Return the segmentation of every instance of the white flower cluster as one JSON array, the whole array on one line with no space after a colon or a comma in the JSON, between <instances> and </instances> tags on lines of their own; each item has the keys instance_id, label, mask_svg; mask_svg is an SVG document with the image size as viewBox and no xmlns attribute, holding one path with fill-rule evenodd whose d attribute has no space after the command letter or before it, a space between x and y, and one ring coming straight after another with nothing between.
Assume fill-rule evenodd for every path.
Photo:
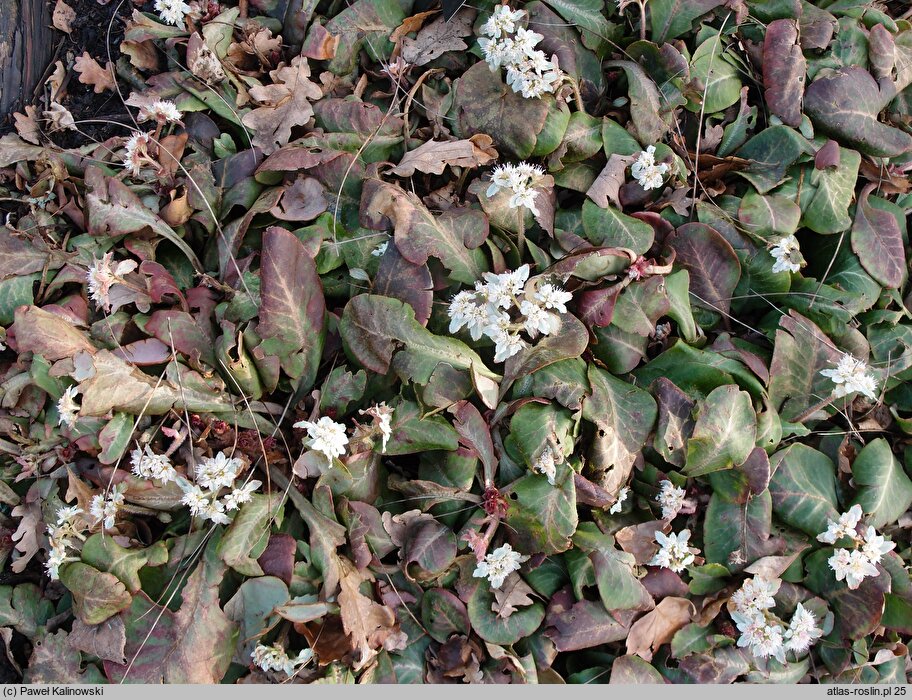
<instances>
[{"instance_id":1,"label":"white flower cluster","mask_svg":"<svg viewBox=\"0 0 912 700\"><path fill-rule=\"evenodd\" d=\"M98 494L94 495L90 504L90 515L94 518L96 523L103 523L104 530L114 528L116 516L118 511L124 503L124 493L126 490L126 484L121 483L114 485L106 495Z\"/></svg>"},{"instance_id":2,"label":"white flower cluster","mask_svg":"<svg viewBox=\"0 0 912 700\"><path fill-rule=\"evenodd\" d=\"M854 549L838 548L830 558L828 562L838 581L845 580L850 589L857 589L864 578L879 576L877 565L885 554L894 549L896 545L877 533L874 527L868 526L860 536L857 527L863 515L861 506L857 504L851 507L848 512L841 514L837 521L828 520L827 530L816 537L820 541L831 545L844 538L852 539Z\"/></svg>"},{"instance_id":3,"label":"white flower cluster","mask_svg":"<svg viewBox=\"0 0 912 700\"><path fill-rule=\"evenodd\" d=\"M486 555L485 559L479 562L473 573L473 577L488 578L492 588L499 589L509 574L520 569L521 564L531 558L514 551L509 543L505 544Z\"/></svg>"},{"instance_id":4,"label":"white flower cluster","mask_svg":"<svg viewBox=\"0 0 912 700\"><path fill-rule=\"evenodd\" d=\"M135 270L138 266L137 261L127 260L120 261L113 265L113 252L108 252L100 260L96 260L87 270L87 280L90 298L100 307L110 311L110 303L109 294L112 287L118 283L123 283L123 276Z\"/></svg>"},{"instance_id":5,"label":"white flower cluster","mask_svg":"<svg viewBox=\"0 0 912 700\"><path fill-rule=\"evenodd\" d=\"M817 627L815 615L799 602L787 628L783 628L783 622L769 611L775 604L774 596L781 584L780 579L768 580L758 576L747 580L731 597L730 603L733 608L731 615L741 633L738 643L738 647L747 647L754 656L760 658L772 657L785 664L785 655L788 650L798 654L805 653L824 632Z\"/></svg>"},{"instance_id":6,"label":"white flower cluster","mask_svg":"<svg viewBox=\"0 0 912 700\"><path fill-rule=\"evenodd\" d=\"M502 189L510 190L512 194L508 202L510 208L526 207L537 217L540 213L535 203L537 194L536 187L545 175L544 169L539 166L522 162L517 165L505 164L497 165L492 171L491 183L486 192L487 197L493 197Z\"/></svg>"},{"instance_id":7,"label":"white flower cluster","mask_svg":"<svg viewBox=\"0 0 912 700\"><path fill-rule=\"evenodd\" d=\"M630 488L625 486L621 488L617 495L617 500L611 507L609 510L609 514L615 514L621 512L623 505L629 494Z\"/></svg>"},{"instance_id":8,"label":"white flower cluster","mask_svg":"<svg viewBox=\"0 0 912 700\"><path fill-rule=\"evenodd\" d=\"M57 519L55 524L47 527L51 547L45 567L50 579L55 580L59 578L59 567L71 558L67 556L67 549L73 548L72 538L84 539L77 524L77 517L84 513L78 506L60 507L56 512Z\"/></svg>"},{"instance_id":9,"label":"white flower cluster","mask_svg":"<svg viewBox=\"0 0 912 700\"><path fill-rule=\"evenodd\" d=\"M533 464L532 467L533 471L546 476L550 485L555 485L556 471L556 467L558 463L562 463L562 458L560 462L556 461L555 453L551 447L547 446Z\"/></svg>"},{"instance_id":10,"label":"white flower cluster","mask_svg":"<svg viewBox=\"0 0 912 700\"><path fill-rule=\"evenodd\" d=\"M661 547L654 557L649 561L650 565L667 568L674 572L679 573L692 563L699 550L689 545L689 539L691 532L687 528L677 534L673 533L666 535L660 531L654 531L655 538Z\"/></svg>"},{"instance_id":11,"label":"white flower cluster","mask_svg":"<svg viewBox=\"0 0 912 700\"><path fill-rule=\"evenodd\" d=\"M794 235L790 235L785 237L780 238L770 250L770 253L775 260L772 271L774 273L786 271L795 273L799 271L804 260L800 252L799 243Z\"/></svg>"},{"instance_id":12,"label":"white flower cluster","mask_svg":"<svg viewBox=\"0 0 912 700\"><path fill-rule=\"evenodd\" d=\"M507 82L513 90L526 98L539 98L546 93L553 93L555 85L561 78L561 73L544 52L535 48L544 36L516 25L527 14L524 10L512 10L506 5L498 5L488 20L483 24L481 30L485 37L478 40L485 58L492 71L505 67L507 71Z\"/></svg>"},{"instance_id":13,"label":"white flower cluster","mask_svg":"<svg viewBox=\"0 0 912 700\"><path fill-rule=\"evenodd\" d=\"M74 427L79 417L80 407L76 400L78 393L77 387L73 385L66 389L58 401L57 406L59 417L58 424L64 424L71 428Z\"/></svg>"},{"instance_id":14,"label":"white flower cluster","mask_svg":"<svg viewBox=\"0 0 912 700\"><path fill-rule=\"evenodd\" d=\"M821 370L820 374L831 378L834 383L833 396L837 398L846 396L852 393L857 392L871 399L876 400L877 383L874 377L869 373L866 363L855 358L850 353L845 353L839 361L836 368Z\"/></svg>"},{"instance_id":15,"label":"white flower cluster","mask_svg":"<svg viewBox=\"0 0 912 700\"><path fill-rule=\"evenodd\" d=\"M520 334L523 330L531 338L555 333L560 327L559 313L566 313L566 303L572 299L572 295L555 285L545 282L527 290L529 266L524 265L514 271L500 274L485 273L485 283L477 282L474 291L462 291L454 296L448 310L450 318L449 332L454 333L466 327L474 341L485 335L495 343L495 362L501 362L521 351L528 343ZM520 316L515 320L511 317L510 310L518 310Z\"/></svg>"},{"instance_id":16,"label":"white flower cluster","mask_svg":"<svg viewBox=\"0 0 912 700\"><path fill-rule=\"evenodd\" d=\"M180 123L183 115L177 108L175 102L164 100L158 100L140 108L137 120L139 122L154 121L160 125L164 125L170 123Z\"/></svg>"},{"instance_id":17,"label":"white flower cluster","mask_svg":"<svg viewBox=\"0 0 912 700\"><path fill-rule=\"evenodd\" d=\"M230 513L239 509L242 504L250 500L252 495L262 484L257 480L252 480L241 486L234 485L244 464L240 459L227 457L222 451L212 457L204 458L197 463L194 474L195 484L181 478L176 481L184 492L181 502L189 508L192 515L217 524L227 524L231 518ZM224 489L232 489L223 495Z\"/></svg>"},{"instance_id":18,"label":"white flower cluster","mask_svg":"<svg viewBox=\"0 0 912 700\"><path fill-rule=\"evenodd\" d=\"M140 478L157 480L163 484L177 480L177 473L167 455L154 453L147 444L143 450L135 449L131 452L131 463L133 473Z\"/></svg>"},{"instance_id":19,"label":"white flower cluster","mask_svg":"<svg viewBox=\"0 0 912 700\"><path fill-rule=\"evenodd\" d=\"M662 518L669 521L675 518L683 506L686 493L684 489L676 486L669 480L665 479L660 482L660 491L655 499L662 509Z\"/></svg>"},{"instance_id":20,"label":"white flower cluster","mask_svg":"<svg viewBox=\"0 0 912 700\"><path fill-rule=\"evenodd\" d=\"M635 162L631 165L631 174L637 181L644 190L656 189L661 187L663 183L665 175L669 168L668 164L655 162L655 146L649 146L646 151L641 151Z\"/></svg>"},{"instance_id":21,"label":"white flower cluster","mask_svg":"<svg viewBox=\"0 0 912 700\"><path fill-rule=\"evenodd\" d=\"M311 661L314 655L310 648L300 651L294 659L290 658L281 644L277 643L269 647L258 642L251 656L255 664L264 671L280 671L289 676L294 675L295 669L299 666L305 665Z\"/></svg>"},{"instance_id":22,"label":"white flower cluster","mask_svg":"<svg viewBox=\"0 0 912 700\"><path fill-rule=\"evenodd\" d=\"M176 26L183 26L185 17L191 10L190 6L182 0L155 0L154 10L159 13L163 22Z\"/></svg>"},{"instance_id":23,"label":"white flower cluster","mask_svg":"<svg viewBox=\"0 0 912 700\"><path fill-rule=\"evenodd\" d=\"M308 434L307 446L311 449L322 454L326 458L328 466L332 466L333 460L345 454L348 439L345 425L337 423L327 416L323 416L316 421L298 421L292 427L306 429Z\"/></svg>"},{"instance_id":24,"label":"white flower cluster","mask_svg":"<svg viewBox=\"0 0 912 700\"><path fill-rule=\"evenodd\" d=\"M132 176L137 177L144 166L159 168L160 164L150 154L149 149L153 144L152 134L135 131L126 142L124 146L124 157L122 163Z\"/></svg>"}]
</instances>

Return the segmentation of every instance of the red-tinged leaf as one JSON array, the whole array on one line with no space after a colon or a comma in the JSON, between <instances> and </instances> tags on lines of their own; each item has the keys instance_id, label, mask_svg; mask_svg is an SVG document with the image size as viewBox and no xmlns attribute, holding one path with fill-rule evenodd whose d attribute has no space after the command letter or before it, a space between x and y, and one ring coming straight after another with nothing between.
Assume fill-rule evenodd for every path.
<instances>
[{"instance_id":1,"label":"red-tinged leaf","mask_svg":"<svg viewBox=\"0 0 912 700\"><path fill-rule=\"evenodd\" d=\"M278 219L285 221L304 222L313 220L320 214L327 210L328 206L323 186L315 178L299 176L296 180L286 187L278 205L272 208L270 213Z\"/></svg>"},{"instance_id":2,"label":"red-tinged leaf","mask_svg":"<svg viewBox=\"0 0 912 700\"><path fill-rule=\"evenodd\" d=\"M577 295L576 301L581 320L590 326L605 327L611 324L618 296L619 288L615 286L606 288L585 291Z\"/></svg>"},{"instance_id":3,"label":"red-tinged leaf","mask_svg":"<svg viewBox=\"0 0 912 700\"><path fill-rule=\"evenodd\" d=\"M589 337L586 327L581 321L571 314L561 314L561 326L557 333L541 339L534 345L524 349L506 361L504 371L504 378L501 384L501 397L503 397L513 381L559 361L579 357L586 349Z\"/></svg>"},{"instance_id":4,"label":"red-tinged leaf","mask_svg":"<svg viewBox=\"0 0 912 700\"><path fill-rule=\"evenodd\" d=\"M626 638L635 613L620 611L610 614L599 601L584 600L574 603L570 594L563 595L559 593L553 597L547 613L546 624L549 628L545 633L554 643L559 652L576 651L622 640Z\"/></svg>"},{"instance_id":5,"label":"red-tinged leaf","mask_svg":"<svg viewBox=\"0 0 912 700\"><path fill-rule=\"evenodd\" d=\"M49 361L71 358L81 352L95 353L95 348L88 338L68 321L60 316L34 306L16 308L13 326L8 330L15 335L16 349L20 352L34 352Z\"/></svg>"},{"instance_id":6,"label":"red-tinged leaf","mask_svg":"<svg viewBox=\"0 0 912 700\"><path fill-rule=\"evenodd\" d=\"M896 217L889 212L873 207L869 202L869 195L877 186L872 183L865 186L859 195L851 235L851 246L868 274L886 287L897 289L902 287L907 277L907 263L902 235Z\"/></svg>"},{"instance_id":7,"label":"red-tinged leaf","mask_svg":"<svg viewBox=\"0 0 912 700\"><path fill-rule=\"evenodd\" d=\"M433 280L426 264L415 264L402 257L396 245L389 245L381 259L372 290L374 294L391 297L408 304L414 309L416 319L422 326L426 326L431 314L433 299Z\"/></svg>"},{"instance_id":8,"label":"red-tinged leaf","mask_svg":"<svg viewBox=\"0 0 912 700\"><path fill-rule=\"evenodd\" d=\"M891 90L882 91L876 80L864 69L856 66L850 66L816 79L807 89L805 96L805 112L820 130L841 142L843 146L856 148L863 153L872 156L893 157L912 151L912 136L898 129L878 121L878 114L894 96Z\"/></svg>"},{"instance_id":9,"label":"red-tinged leaf","mask_svg":"<svg viewBox=\"0 0 912 700\"><path fill-rule=\"evenodd\" d=\"M836 141L830 139L815 153L815 169L822 170L829 168L835 168L839 166L841 159L841 153L839 145Z\"/></svg>"},{"instance_id":10,"label":"red-tinged leaf","mask_svg":"<svg viewBox=\"0 0 912 700\"><path fill-rule=\"evenodd\" d=\"M706 224L698 223L688 223L679 227L665 242L676 251L676 265L688 270L690 275L690 291L694 297L693 303L726 315L730 308L732 295L741 275L741 266L735 251L719 232Z\"/></svg>"},{"instance_id":11,"label":"red-tinged leaf","mask_svg":"<svg viewBox=\"0 0 912 700\"><path fill-rule=\"evenodd\" d=\"M257 560L265 575L277 577L290 586L294 567L295 552L297 545L295 538L291 535L283 533L272 533L265 549Z\"/></svg>"},{"instance_id":12,"label":"red-tinged leaf","mask_svg":"<svg viewBox=\"0 0 912 700\"><path fill-rule=\"evenodd\" d=\"M461 439L462 443L471 448L482 461L485 467L485 474L492 480L496 469L497 461L489 427L476 407L468 401L460 401L448 410L455 416L454 426Z\"/></svg>"},{"instance_id":13,"label":"red-tinged leaf","mask_svg":"<svg viewBox=\"0 0 912 700\"><path fill-rule=\"evenodd\" d=\"M238 626L227 618L219 604L219 586L226 572L216 553L219 537L210 540L202 560L190 575L181 593L182 606L175 612L154 602L142 592L134 596L132 605L123 615L126 628L126 665L104 661L105 674L111 682L172 683L197 683L216 684L221 681L230 664L238 634Z\"/></svg>"},{"instance_id":14,"label":"red-tinged leaf","mask_svg":"<svg viewBox=\"0 0 912 700\"><path fill-rule=\"evenodd\" d=\"M453 209L435 217L423 204L418 197L396 185L372 179L365 182L361 203L361 220L363 225L376 230L386 229L391 221L395 232L395 245L406 260L418 265L426 264L429 257L436 257L449 270L452 278L465 284L473 284L489 268L486 257L480 247L488 236L488 220L482 212L474 209Z\"/></svg>"},{"instance_id":15,"label":"red-tinged leaf","mask_svg":"<svg viewBox=\"0 0 912 700\"><path fill-rule=\"evenodd\" d=\"M50 253L41 239L29 240L15 236L9 228L3 227L0 231L0 279L31 274L42 271L47 263L52 260L51 269L55 269L61 266L62 262L59 255Z\"/></svg>"},{"instance_id":16,"label":"red-tinged leaf","mask_svg":"<svg viewBox=\"0 0 912 700\"><path fill-rule=\"evenodd\" d=\"M268 355L275 355L280 358L283 370L293 378L300 380L298 385L306 390L314 383L324 343L326 310L322 285L313 260L309 257L300 241L291 232L273 226L265 232L263 239L263 257L261 269L261 302L258 332L264 340L260 347Z\"/></svg>"},{"instance_id":17,"label":"red-tinged leaf","mask_svg":"<svg viewBox=\"0 0 912 700\"><path fill-rule=\"evenodd\" d=\"M172 294L178 298L184 306L186 303L184 296L170 272L160 264L150 260L146 260L140 264L139 271L147 277L148 293L153 302L160 303L166 295Z\"/></svg>"},{"instance_id":18,"label":"red-tinged leaf","mask_svg":"<svg viewBox=\"0 0 912 700\"><path fill-rule=\"evenodd\" d=\"M763 78L765 89L765 98L771 112L779 117L785 124L798 128L802 119L801 106L807 67L801 48L798 44L798 29L796 20L780 19L770 23L767 27L763 50Z\"/></svg>"},{"instance_id":19,"label":"red-tinged leaf","mask_svg":"<svg viewBox=\"0 0 912 700\"><path fill-rule=\"evenodd\" d=\"M200 360L210 367L217 367L212 341L198 324L195 318L186 312L173 310L158 310L153 313L145 325L145 330L170 348L173 347L176 352L181 353L190 359L192 364L199 366Z\"/></svg>"},{"instance_id":20,"label":"red-tinged leaf","mask_svg":"<svg viewBox=\"0 0 912 700\"><path fill-rule=\"evenodd\" d=\"M113 351L114 355L135 365L144 366L159 364L169 361L171 355L171 348L156 338L146 338L117 348Z\"/></svg>"}]
</instances>

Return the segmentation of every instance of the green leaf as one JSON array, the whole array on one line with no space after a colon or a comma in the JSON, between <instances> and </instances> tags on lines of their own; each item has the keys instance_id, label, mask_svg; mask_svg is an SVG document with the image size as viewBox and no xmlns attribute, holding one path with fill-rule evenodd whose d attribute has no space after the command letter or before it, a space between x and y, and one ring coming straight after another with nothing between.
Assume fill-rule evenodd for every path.
<instances>
[{"instance_id":1,"label":"green leaf","mask_svg":"<svg viewBox=\"0 0 912 700\"><path fill-rule=\"evenodd\" d=\"M596 577L596 581L602 603L610 613L625 610L651 610L654 606L653 597L634 574L635 558L632 554L618 550L613 547L601 546L590 554Z\"/></svg>"},{"instance_id":2,"label":"green leaf","mask_svg":"<svg viewBox=\"0 0 912 700\"><path fill-rule=\"evenodd\" d=\"M857 455L852 465L853 480L857 491L853 504L859 504L866 515L866 523L878 529L899 519L912 503L912 483L893 453L889 443L883 438L877 438L866 445Z\"/></svg>"},{"instance_id":3,"label":"green leaf","mask_svg":"<svg viewBox=\"0 0 912 700\"><path fill-rule=\"evenodd\" d=\"M814 537L826 530L828 519L836 520L839 515L836 491L836 468L826 455L804 444L794 444L776 453L771 458L772 476L769 487L775 513L784 522Z\"/></svg>"},{"instance_id":4,"label":"green leaf","mask_svg":"<svg viewBox=\"0 0 912 700\"><path fill-rule=\"evenodd\" d=\"M299 391L308 391L315 380L324 345L326 309L322 286L313 261L302 244L292 233L277 227L271 227L264 233L261 270L261 302L257 332L264 340L257 349L265 354L279 356L283 370L298 382Z\"/></svg>"},{"instance_id":5,"label":"green leaf","mask_svg":"<svg viewBox=\"0 0 912 700\"><path fill-rule=\"evenodd\" d=\"M571 432L573 427L570 411L554 404L526 403L516 410L510 421L510 431L527 465L531 466L545 449L555 448L562 450L572 449L573 443Z\"/></svg>"},{"instance_id":6,"label":"green leaf","mask_svg":"<svg viewBox=\"0 0 912 700\"><path fill-rule=\"evenodd\" d=\"M649 13L652 35L652 41L658 44L669 42L690 30L694 21L719 5L723 4L724 0L651 0L649 6Z\"/></svg>"},{"instance_id":7,"label":"green leaf","mask_svg":"<svg viewBox=\"0 0 912 700\"><path fill-rule=\"evenodd\" d=\"M639 656L627 654L619 657L613 661L609 683L614 684L664 684L664 677L648 662Z\"/></svg>"},{"instance_id":8,"label":"green leaf","mask_svg":"<svg viewBox=\"0 0 912 700\"><path fill-rule=\"evenodd\" d=\"M99 461L103 464L112 464L118 461L124 453L133 433L134 419L131 415L121 412L117 412L104 428L99 432L98 439L102 449L98 456Z\"/></svg>"},{"instance_id":9,"label":"green leaf","mask_svg":"<svg viewBox=\"0 0 912 700\"><path fill-rule=\"evenodd\" d=\"M44 597L41 590L37 585L30 583L24 583L17 586L0 586L0 626L12 627L31 640L54 614L54 607L52 602Z\"/></svg>"},{"instance_id":10,"label":"green leaf","mask_svg":"<svg viewBox=\"0 0 912 700\"><path fill-rule=\"evenodd\" d=\"M468 590L467 610L472 630L486 642L499 645L511 645L532 634L541 624L545 616L545 608L541 603L535 602L531 605L518 609L508 617L502 618L491 609L496 600L487 579L472 578L471 573L474 566L474 558L462 566L462 582Z\"/></svg>"},{"instance_id":11,"label":"green leaf","mask_svg":"<svg viewBox=\"0 0 912 700\"><path fill-rule=\"evenodd\" d=\"M644 445L656 420L657 410L655 400L646 391L619 379L604 370L593 365L588 366L588 376L592 394L583 400L582 414L584 419L594 424L602 435L602 468L618 465L625 468L631 465Z\"/></svg>"},{"instance_id":12,"label":"green leaf","mask_svg":"<svg viewBox=\"0 0 912 700\"><path fill-rule=\"evenodd\" d=\"M130 606L132 597L122 582L112 574L103 572L82 562L73 562L60 568L60 581L69 589L73 596L73 610L77 617L87 625L99 624Z\"/></svg>"},{"instance_id":13,"label":"green leaf","mask_svg":"<svg viewBox=\"0 0 912 700\"><path fill-rule=\"evenodd\" d=\"M734 572L764 556L777 552L782 541L771 537L772 511L772 499L768 490L744 503L736 503L725 500L717 492L711 495L704 523L704 551L707 562L722 565Z\"/></svg>"},{"instance_id":14,"label":"green leaf","mask_svg":"<svg viewBox=\"0 0 912 700\"><path fill-rule=\"evenodd\" d=\"M278 495L252 494L250 500L242 505L222 538L217 551L222 561L235 570L246 576L262 576L264 572L256 560L266 547L271 523L277 516L277 509L282 504Z\"/></svg>"},{"instance_id":15,"label":"green leaf","mask_svg":"<svg viewBox=\"0 0 912 700\"><path fill-rule=\"evenodd\" d=\"M495 379L500 377L485 367L480 357L463 343L453 338L436 336L416 322L414 309L410 305L388 297L363 294L351 299L344 309L339 325L340 334L347 351L366 369L386 375L392 367L403 380L425 385L437 365L442 362L459 369L473 368L484 376Z\"/></svg>"},{"instance_id":16,"label":"green leaf","mask_svg":"<svg viewBox=\"0 0 912 700\"><path fill-rule=\"evenodd\" d=\"M881 566L879 575L865 578L857 589L849 589L845 581L837 582L834 574L827 561L834 550L828 547L812 553L805 560L806 575L804 581L806 587L825 598L829 603L835 617L835 632L845 640L860 640L873 632L881 622L885 603L885 593L890 589L890 578Z\"/></svg>"},{"instance_id":17,"label":"green leaf","mask_svg":"<svg viewBox=\"0 0 912 700\"><path fill-rule=\"evenodd\" d=\"M745 228L749 232L764 238L771 238L775 236L787 236L794 233L798 227L801 215L800 207L787 197L778 195L761 195L755 192L749 192L741 201L738 216L740 222Z\"/></svg>"},{"instance_id":18,"label":"green leaf","mask_svg":"<svg viewBox=\"0 0 912 700\"><path fill-rule=\"evenodd\" d=\"M702 112L708 115L721 111L738 102L740 97L741 85L738 66L729 56L719 34L715 34L698 46L691 59L691 75L704 89L698 90L703 98L702 103L692 102L687 106L690 111Z\"/></svg>"},{"instance_id":19,"label":"green leaf","mask_svg":"<svg viewBox=\"0 0 912 700\"><path fill-rule=\"evenodd\" d=\"M441 644L447 641L452 634L469 634L471 627L466 607L458 597L451 592L443 588L436 588L428 591L423 595L421 603L421 618L429 635Z\"/></svg>"},{"instance_id":20,"label":"green leaf","mask_svg":"<svg viewBox=\"0 0 912 700\"><path fill-rule=\"evenodd\" d=\"M560 361L578 358L586 349L589 339L589 335L585 325L577 318L570 313L560 315L561 325L557 333L541 338L533 345L526 348L507 360L504 366L504 374L499 394L503 397L515 379L525 376Z\"/></svg>"},{"instance_id":21,"label":"green leaf","mask_svg":"<svg viewBox=\"0 0 912 700\"><path fill-rule=\"evenodd\" d=\"M772 126L757 134L736 152L736 156L753 161L745 170L738 171L738 174L748 180L761 194L765 194L785 181L788 168L804 153L809 149L808 143L797 131L785 126Z\"/></svg>"},{"instance_id":22,"label":"green leaf","mask_svg":"<svg viewBox=\"0 0 912 700\"><path fill-rule=\"evenodd\" d=\"M607 61L605 67L621 68L626 73L630 105L631 123L628 128L641 144L650 145L660 142L669 127L666 121L666 109L663 108L661 94L653 81L646 73L640 65L631 61Z\"/></svg>"},{"instance_id":23,"label":"green leaf","mask_svg":"<svg viewBox=\"0 0 912 700\"><path fill-rule=\"evenodd\" d=\"M750 395L733 385L715 388L701 404L692 436L687 440L687 453L684 471L690 476L700 476L739 465L745 461L755 445L757 428L756 417Z\"/></svg>"},{"instance_id":24,"label":"green leaf","mask_svg":"<svg viewBox=\"0 0 912 700\"><path fill-rule=\"evenodd\" d=\"M553 487L544 476L529 475L516 480L510 487L510 501L505 522L516 537L517 550L526 553L536 553L553 554L565 551L570 547L570 538L576 529L578 521L575 486L573 478L567 478Z\"/></svg>"},{"instance_id":25,"label":"green leaf","mask_svg":"<svg viewBox=\"0 0 912 700\"><path fill-rule=\"evenodd\" d=\"M855 187L862 156L856 151L840 147L840 159L837 166L820 169L812 167L807 170L806 185L801 191L800 203L802 210L802 225L818 233L831 234L846 230L851 226L852 220L847 212L855 194Z\"/></svg>"},{"instance_id":26,"label":"green leaf","mask_svg":"<svg viewBox=\"0 0 912 700\"><path fill-rule=\"evenodd\" d=\"M431 450L456 450L458 446L458 434L451 424L444 418L438 415L422 416L420 408L417 403L410 401L403 401L396 406L391 423L391 435L384 454L391 455L415 454Z\"/></svg>"},{"instance_id":27,"label":"green leaf","mask_svg":"<svg viewBox=\"0 0 912 700\"><path fill-rule=\"evenodd\" d=\"M116 543L112 537L98 533L88 538L83 546L81 556L83 562L101 571L111 573L124 583L128 591L135 593L141 589L140 571L146 566L161 566L168 562L168 550L163 540L147 548L125 548Z\"/></svg>"},{"instance_id":28,"label":"green leaf","mask_svg":"<svg viewBox=\"0 0 912 700\"><path fill-rule=\"evenodd\" d=\"M602 13L605 5L605 0L544 0L546 4L553 8L569 23L576 26L581 30L582 42L588 48L597 52L605 46L607 38L612 34L612 26ZM537 31L535 26L530 27Z\"/></svg>"},{"instance_id":29,"label":"green leaf","mask_svg":"<svg viewBox=\"0 0 912 700\"><path fill-rule=\"evenodd\" d=\"M276 621L276 609L289 601L289 592L284 582L272 576L261 576L245 580L240 586L235 594L226 604L224 610L227 617L238 625L240 644L234 655L234 661L246 666L261 635Z\"/></svg>"},{"instance_id":30,"label":"green leaf","mask_svg":"<svg viewBox=\"0 0 912 700\"><path fill-rule=\"evenodd\" d=\"M611 207L601 208L592 201L587 199L582 206L583 226L586 238L595 246L629 248L639 255L645 254L652 245L654 238L654 230L649 224L627 215Z\"/></svg>"}]
</instances>

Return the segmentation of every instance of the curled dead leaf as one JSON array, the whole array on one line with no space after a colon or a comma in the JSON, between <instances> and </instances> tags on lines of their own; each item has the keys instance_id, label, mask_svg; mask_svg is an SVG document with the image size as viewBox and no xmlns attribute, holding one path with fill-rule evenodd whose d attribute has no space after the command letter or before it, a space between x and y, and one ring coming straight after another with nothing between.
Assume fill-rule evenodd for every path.
<instances>
[{"instance_id":1,"label":"curled dead leaf","mask_svg":"<svg viewBox=\"0 0 912 700\"><path fill-rule=\"evenodd\" d=\"M469 167L469 168L487 165L498 158L498 152L492 147L492 138L485 134L477 134L468 139L449 141L428 141L417 148L406 153L398 165L390 170L391 173L403 177L411 176L417 171L433 174L442 174L446 166Z\"/></svg>"},{"instance_id":2,"label":"curled dead leaf","mask_svg":"<svg viewBox=\"0 0 912 700\"><path fill-rule=\"evenodd\" d=\"M687 598L666 597L651 611L639 619L633 624L627 637L626 646L628 654L636 654L647 661L651 660L654 653L663 644L670 642L676 632L690 622L695 610L693 605Z\"/></svg>"}]
</instances>

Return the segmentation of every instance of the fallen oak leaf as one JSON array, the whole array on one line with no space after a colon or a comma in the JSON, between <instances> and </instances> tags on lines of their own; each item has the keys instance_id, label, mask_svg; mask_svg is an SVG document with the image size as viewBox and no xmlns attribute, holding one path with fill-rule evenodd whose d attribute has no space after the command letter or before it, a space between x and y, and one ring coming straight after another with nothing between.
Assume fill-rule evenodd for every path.
<instances>
[{"instance_id":1,"label":"fallen oak leaf","mask_svg":"<svg viewBox=\"0 0 912 700\"><path fill-rule=\"evenodd\" d=\"M463 51L468 47L461 37L472 35L472 24L477 13L469 8L459 12L449 20L440 17L418 33L415 40L405 36L402 40L401 56L407 63L418 66L422 66L430 62L448 51Z\"/></svg>"},{"instance_id":2,"label":"fallen oak leaf","mask_svg":"<svg viewBox=\"0 0 912 700\"><path fill-rule=\"evenodd\" d=\"M587 196L601 208L608 208L610 202L620 210L619 190L625 182L626 169L636 160L633 156L625 156L617 154L612 154L607 163L586 192Z\"/></svg>"},{"instance_id":3,"label":"fallen oak leaf","mask_svg":"<svg viewBox=\"0 0 912 700\"><path fill-rule=\"evenodd\" d=\"M68 34L72 33L72 23L77 17L76 11L63 0L57 0L52 15L52 23L55 28Z\"/></svg>"},{"instance_id":4,"label":"fallen oak leaf","mask_svg":"<svg viewBox=\"0 0 912 700\"><path fill-rule=\"evenodd\" d=\"M536 593L518 574L512 572L501 587L494 590L495 601L491 605L492 611L496 613L498 618L509 618L518 608L530 605L535 601L528 595Z\"/></svg>"},{"instance_id":5,"label":"fallen oak leaf","mask_svg":"<svg viewBox=\"0 0 912 700\"><path fill-rule=\"evenodd\" d=\"M470 168L484 166L498 159L498 152L493 148L491 137L485 134L477 134L467 139L452 141L428 141L412 151L407 152L398 165L390 170L390 173L403 177L410 177L417 171L432 174L442 174L446 166L468 167Z\"/></svg>"},{"instance_id":6,"label":"fallen oak leaf","mask_svg":"<svg viewBox=\"0 0 912 700\"><path fill-rule=\"evenodd\" d=\"M639 619L633 624L627 637L626 646L627 654L635 654L647 661L651 661L653 654L661 645L669 642L677 631L690 622L695 609L692 603L686 598L666 597L651 611Z\"/></svg>"},{"instance_id":7,"label":"fallen oak leaf","mask_svg":"<svg viewBox=\"0 0 912 700\"><path fill-rule=\"evenodd\" d=\"M321 88L309 79L311 74L308 60L304 57L298 56L288 65L284 65L270 72L273 84L250 87L249 94L260 106L244 115L242 119L243 124L254 132L252 144L268 155L289 142L292 127L304 125L313 115L312 101L320 99L323 95Z\"/></svg>"},{"instance_id":8,"label":"fallen oak leaf","mask_svg":"<svg viewBox=\"0 0 912 700\"><path fill-rule=\"evenodd\" d=\"M95 93L99 94L107 90L114 90L115 86L113 67L113 63L109 62L103 69L98 62L85 51L82 55L76 58L74 64L73 68L79 75L79 82L93 87Z\"/></svg>"},{"instance_id":9,"label":"fallen oak leaf","mask_svg":"<svg viewBox=\"0 0 912 700\"><path fill-rule=\"evenodd\" d=\"M339 581L340 589L338 599L343 630L350 636L353 645L360 653L360 659L352 666L355 671L362 669L378 654L386 637L395 630L396 621L393 611L388 607L377 603L360 592L359 588L362 582L374 580L374 576L368 571L360 571L346 558L340 557L341 576Z\"/></svg>"}]
</instances>

